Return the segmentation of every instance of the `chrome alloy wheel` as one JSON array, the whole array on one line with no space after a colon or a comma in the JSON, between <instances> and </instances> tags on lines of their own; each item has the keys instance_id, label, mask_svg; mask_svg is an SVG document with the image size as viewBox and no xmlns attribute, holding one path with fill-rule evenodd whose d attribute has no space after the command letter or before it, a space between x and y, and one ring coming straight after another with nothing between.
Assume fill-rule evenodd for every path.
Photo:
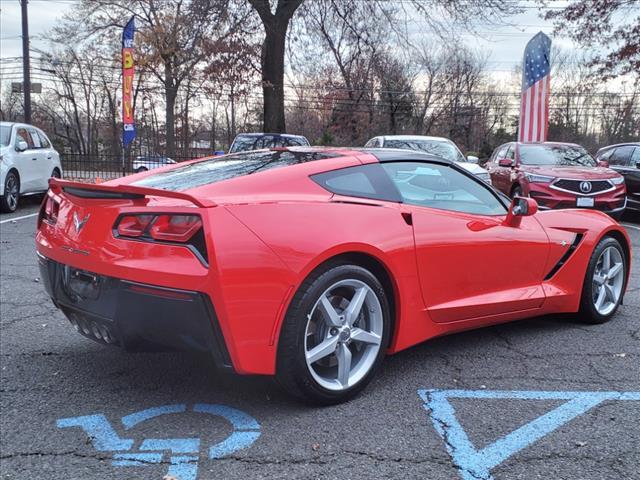
<instances>
[{"instance_id":1,"label":"chrome alloy wheel","mask_svg":"<svg viewBox=\"0 0 640 480\"><path fill-rule=\"evenodd\" d=\"M18 200L19 194L19 189L18 182L15 175L11 174L6 178L5 192L6 200L9 207L13 212L17 207Z\"/></svg>"},{"instance_id":2,"label":"chrome alloy wheel","mask_svg":"<svg viewBox=\"0 0 640 480\"><path fill-rule=\"evenodd\" d=\"M324 292L316 302L308 315L305 336L305 354L307 366L314 379L324 388L334 391L343 391L357 384L370 370L374 364L381 346L384 325L382 307L376 294L370 286L360 280L349 279L336 282Z\"/></svg>"},{"instance_id":3,"label":"chrome alloy wheel","mask_svg":"<svg viewBox=\"0 0 640 480\"><path fill-rule=\"evenodd\" d=\"M593 277L592 299L595 308L599 314L605 316L610 314L616 307L620 299L624 285L625 275L625 269L624 260L620 251L612 246L608 246L601 254L596 264Z\"/></svg>"}]
</instances>

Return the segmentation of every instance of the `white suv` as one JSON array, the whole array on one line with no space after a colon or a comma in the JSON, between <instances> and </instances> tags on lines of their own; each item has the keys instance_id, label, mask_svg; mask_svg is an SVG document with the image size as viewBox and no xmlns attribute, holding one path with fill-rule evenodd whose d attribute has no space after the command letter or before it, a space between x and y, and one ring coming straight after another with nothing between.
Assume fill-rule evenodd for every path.
<instances>
[{"instance_id":1,"label":"white suv","mask_svg":"<svg viewBox=\"0 0 640 480\"><path fill-rule=\"evenodd\" d=\"M1 189L0 204L0 212L12 212L16 210L20 196L44 192L48 189L48 181L50 177L62 177L62 170L58 152L54 149L48 138L40 129L27 124L0 122L0 185Z\"/></svg>"}]
</instances>

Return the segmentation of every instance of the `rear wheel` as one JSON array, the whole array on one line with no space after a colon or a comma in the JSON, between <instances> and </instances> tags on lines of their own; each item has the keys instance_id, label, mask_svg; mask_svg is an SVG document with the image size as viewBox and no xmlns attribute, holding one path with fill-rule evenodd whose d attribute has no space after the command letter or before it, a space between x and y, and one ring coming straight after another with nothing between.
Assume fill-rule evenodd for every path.
<instances>
[{"instance_id":1,"label":"rear wheel","mask_svg":"<svg viewBox=\"0 0 640 480\"><path fill-rule=\"evenodd\" d=\"M9 171L5 179L5 183L2 197L0 197L0 211L7 213L13 213L17 208L19 200L20 184L17 175L14 171Z\"/></svg>"},{"instance_id":2,"label":"rear wheel","mask_svg":"<svg viewBox=\"0 0 640 480\"><path fill-rule=\"evenodd\" d=\"M310 403L321 404L334 404L348 400L361 391L373 377L383 358L389 341L390 321L389 304L384 289L378 280L371 272L359 266L347 264L333 264L311 275L302 285L292 301L284 321L279 341L277 375L278 382L291 394Z\"/></svg>"},{"instance_id":3,"label":"rear wheel","mask_svg":"<svg viewBox=\"0 0 640 480\"><path fill-rule=\"evenodd\" d=\"M623 296L628 266L625 254L619 242L611 237L606 237L597 245L592 254L587 270L583 286L579 318L582 322L595 324L609 321L618 309Z\"/></svg>"},{"instance_id":4,"label":"rear wheel","mask_svg":"<svg viewBox=\"0 0 640 480\"><path fill-rule=\"evenodd\" d=\"M146 167L140 167L134 171L137 173L139 173L144 172L148 170Z\"/></svg>"}]
</instances>

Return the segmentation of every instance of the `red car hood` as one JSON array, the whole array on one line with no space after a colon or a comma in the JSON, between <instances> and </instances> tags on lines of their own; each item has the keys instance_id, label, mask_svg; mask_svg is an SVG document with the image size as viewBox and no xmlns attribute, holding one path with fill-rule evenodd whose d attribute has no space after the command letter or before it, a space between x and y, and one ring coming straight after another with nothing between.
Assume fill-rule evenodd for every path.
<instances>
[{"instance_id":1,"label":"red car hood","mask_svg":"<svg viewBox=\"0 0 640 480\"><path fill-rule=\"evenodd\" d=\"M574 179L595 180L612 178L619 176L616 172L608 168L598 167L573 167L553 166L541 165L543 166L524 165L520 166L522 171L541 175Z\"/></svg>"}]
</instances>

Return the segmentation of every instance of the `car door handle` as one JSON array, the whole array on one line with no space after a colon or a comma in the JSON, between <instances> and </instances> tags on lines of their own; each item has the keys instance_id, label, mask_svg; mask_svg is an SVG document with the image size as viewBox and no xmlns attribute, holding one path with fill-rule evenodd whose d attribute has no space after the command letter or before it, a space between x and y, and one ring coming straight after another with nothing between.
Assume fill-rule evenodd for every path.
<instances>
[{"instance_id":1,"label":"car door handle","mask_svg":"<svg viewBox=\"0 0 640 480\"><path fill-rule=\"evenodd\" d=\"M52 159L52 156L47 156L47 159L50 160Z\"/></svg>"},{"instance_id":2,"label":"car door handle","mask_svg":"<svg viewBox=\"0 0 640 480\"><path fill-rule=\"evenodd\" d=\"M37 161L37 157L33 157L35 158L32 158L32 161Z\"/></svg>"}]
</instances>

